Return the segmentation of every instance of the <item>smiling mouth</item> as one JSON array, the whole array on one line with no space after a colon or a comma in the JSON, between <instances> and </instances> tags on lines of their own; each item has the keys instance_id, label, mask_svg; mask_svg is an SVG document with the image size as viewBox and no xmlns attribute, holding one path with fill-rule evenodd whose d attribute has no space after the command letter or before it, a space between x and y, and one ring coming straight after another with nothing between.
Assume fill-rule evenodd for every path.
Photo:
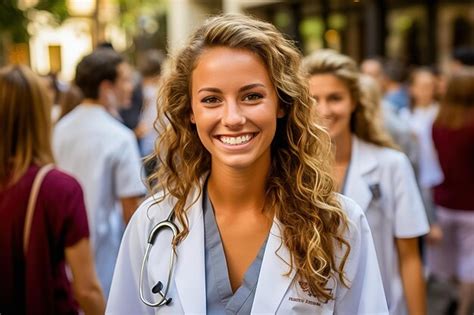
<instances>
[{"instance_id":1,"label":"smiling mouth","mask_svg":"<svg viewBox=\"0 0 474 315\"><path fill-rule=\"evenodd\" d=\"M245 144L249 142L254 138L256 134L254 133L248 133L250 134L246 134L238 136L218 136L217 139L221 141L223 143L227 145L241 145Z\"/></svg>"}]
</instances>

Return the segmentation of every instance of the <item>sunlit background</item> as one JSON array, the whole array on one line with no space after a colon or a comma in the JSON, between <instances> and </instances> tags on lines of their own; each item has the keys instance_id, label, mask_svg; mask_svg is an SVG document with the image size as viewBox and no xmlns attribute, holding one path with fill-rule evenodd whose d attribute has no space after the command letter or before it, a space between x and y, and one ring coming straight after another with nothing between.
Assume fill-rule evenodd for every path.
<instances>
[{"instance_id":1,"label":"sunlit background","mask_svg":"<svg viewBox=\"0 0 474 315\"><path fill-rule=\"evenodd\" d=\"M248 13L274 23L281 30L296 41L302 52L307 53L322 47L329 47L347 54L360 61L364 57L376 55L397 58L414 65L436 65L443 67L454 47L474 46L474 1L436 0L412 1L396 0L361 0L357 1L343 0L291 0L283 1L261 0L44 0L3 1L0 5L0 65L11 63L27 63L39 74L56 73L61 80L69 81L73 78L75 66L82 56L89 53L101 42L110 42L117 51L125 53L133 63L143 51L152 48L172 50L182 45L190 32L209 15L221 12L239 12Z\"/></svg>"}]
</instances>

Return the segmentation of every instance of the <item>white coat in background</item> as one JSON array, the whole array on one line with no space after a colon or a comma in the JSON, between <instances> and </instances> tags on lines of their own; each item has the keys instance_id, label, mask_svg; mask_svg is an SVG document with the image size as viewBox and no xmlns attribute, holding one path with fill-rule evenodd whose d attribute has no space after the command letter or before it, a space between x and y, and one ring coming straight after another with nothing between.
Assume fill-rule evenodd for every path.
<instances>
[{"instance_id":1,"label":"white coat in background","mask_svg":"<svg viewBox=\"0 0 474 315\"><path fill-rule=\"evenodd\" d=\"M274 220L268 240L257 285L252 314L304 314L383 315L388 314L386 303L370 230L361 209L351 200L341 196L341 202L351 221L350 228L345 237L352 247L345 269L345 274L352 287L348 289L337 280L330 281L336 299L324 304L304 291L305 285L295 280L294 270L288 276L290 257L288 249L281 245L281 235L278 220ZM157 308L148 307L139 299L139 281L140 269L149 233L156 224L166 218L172 208L173 201L169 198L158 204L153 204L153 197L144 202L134 215L126 230L121 246L108 302L106 314L118 315L141 314L206 314L205 258L204 229L202 205L202 196L196 189L189 200L195 200L188 213L190 231L188 235L177 247L177 258L168 296L174 299L170 305ZM164 229L159 235L152 249L144 278L144 292L148 300L156 301L157 296L151 296L151 288L159 281L166 282L168 273L171 233ZM340 251L336 253L338 262L342 255Z\"/></svg>"},{"instance_id":2,"label":"white coat in background","mask_svg":"<svg viewBox=\"0 0 474 315\"><path fill-rule=\"evenodd\" d=\"M378 146L365 142L354 136L352 143L351 161L346 180L344 194L358 203L364 210L372 232L389 309L391 315L404 315L408 313L405 299L403 295L403 287L399 267L395 238L411 238L423 235L430 231L423 205L412 168L408 159L404 154L395 150Z\"/></svg>"},{"instance_id":3,"label":"white coat in background","mask_svg":"<svg viewBox=\"0 0 474 315\"><path fill-rule=\"evenodd\" d=\"M123 210L119 199L129 197L145 195L146 189L141 180L141 163L136 140L133 132L124 126L110 115L104 106L91 104L80 104L57 123L54 130L53 141L53 149L58 167L72 175L79 181L84 191L84 196L87 212L91 243L94 253L95 266L100 283L105 295L109 292L115 263L124 229Z\"/></svg>"}]
</instances>

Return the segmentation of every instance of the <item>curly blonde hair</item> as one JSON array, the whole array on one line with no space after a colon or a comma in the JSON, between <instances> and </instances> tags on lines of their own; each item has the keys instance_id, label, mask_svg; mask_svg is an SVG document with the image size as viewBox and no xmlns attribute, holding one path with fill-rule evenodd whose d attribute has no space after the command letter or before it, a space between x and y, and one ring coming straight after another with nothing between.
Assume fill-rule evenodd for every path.
<instances>
[{"instance_id":1,"label":"curly blonde hair","mask_svg":"<svg viewBox=\"0 0 474 315\"><path fill-rule=\"evenodd\" d=\"M329 49L322 49L311 54L304 58L303 63L303 67L309 77L320 74L332 74L344 82L349 90L351 97L355 102L356 106L351 116L350 123L351 132L361 139L379 146L393 148L398 148L388 133L382 127L380 115L380 99L373 90L374 86L367 86L368 82L362 82L361 75L355 61L349 57Z\"/></svg>"},{"instance_id":2,"label":"curly blonde hair","mask_svg":"<svg viewBox=\"0 0 474 315\"><path fill-rule=\"evenodd\" d=\"M285 117L278 119L276 133L271 146L271 170L265 185L267 208L272 208L282 225L283 242L292 254L290 265L309 285L311 292L323 302L335 298L327 287L330 277L337 277L346 285L343 271L351 247L343 235L348 227L348 218L341 208L335 190L335 184L330 174L331 153L329 136L323 129L311 123L312 99L304 76L300 69L301 57L294 44L283 37L273 25L242 15L226 14L208 19L192 36L188 45L175 56L161 84L158 102L159 115L157 120L164 130L155 146L155 153L150 157L160 163L157 171L150 176L149 182L153 183L152 192L162 191L178 199L174 209L176 219L184 226L178 238L179 243L189 232L185 206L187 198L193 187L199 186L200 178L210 170L211 158L199 139L195 126L191 122L191 100L190 89L191 75L202 53L207 49L217 46L249 50L259 56L265 64L276 89L280 104L285 113ZM336 250L346 248L341 262L336 264Z\"/></svg>"}]
</instances>

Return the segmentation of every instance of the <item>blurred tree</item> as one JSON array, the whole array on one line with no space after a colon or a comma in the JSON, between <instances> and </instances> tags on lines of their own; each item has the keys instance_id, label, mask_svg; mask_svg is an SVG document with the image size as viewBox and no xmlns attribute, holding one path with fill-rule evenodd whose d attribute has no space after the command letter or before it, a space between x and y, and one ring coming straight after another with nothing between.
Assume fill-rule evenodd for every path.
<instances>
[{"instance_id":1,"label":"blurred tree","mask_svg":"<svg viewBox=\"0 0 474 315\"><path fill-rule=\"evenodd\" d=\"M155 26L153 22L149 22L147 26L143 24L148 22L144 21L148 19L153 20L157 16L166 11L166 0L118 0L120 8L120 26L130 34L135 35L144 29L151 28L152 31Z\"/></svg>"},{"instance_id":2,"label":"blurred tree","mask_svg":"<svg viewBox=\"0 0 474 315\"><path fill-rule=\"evenodd\" d=\"M28 16L28 12L31 10L44 10L50 12L58 22L62 22L68 15L66 4L66 0L39 0L33 6L22 8L21 6L21 2L17 0L4 0L0 2L0 36L6 36L14 43L24 43L28 41L29 35L27 31L27 26L29 21Z\"/></svg>"},{"instance_id":3,"label":"blurred tree","mask_svg":"<svg viewBox=\"0 0 474 315\"><path fill-rule=\"evenodd\" d=\"M12 41L17 43L26 41L28 37L27 28L27 19L23 12L18 7L17 0L7 0L0 2L0 35L4 36L8 36Z\"/></svg>"},{"instance_id":4,"label":"blurred tree","mask_svg":"<svg viewBox=\"0 0 474 315\"><path fill-rule=\"evenodd\" d=\"M129 48L127 52L132 59L139 58L138 52L150 49L160 49L165 50L167 45L166 40L167 31L166 22L166 17L168 0L117 0L120 12L119 19L119 25L126 33L128 38L131 39Z\"/></svg>"}]
</instances>

